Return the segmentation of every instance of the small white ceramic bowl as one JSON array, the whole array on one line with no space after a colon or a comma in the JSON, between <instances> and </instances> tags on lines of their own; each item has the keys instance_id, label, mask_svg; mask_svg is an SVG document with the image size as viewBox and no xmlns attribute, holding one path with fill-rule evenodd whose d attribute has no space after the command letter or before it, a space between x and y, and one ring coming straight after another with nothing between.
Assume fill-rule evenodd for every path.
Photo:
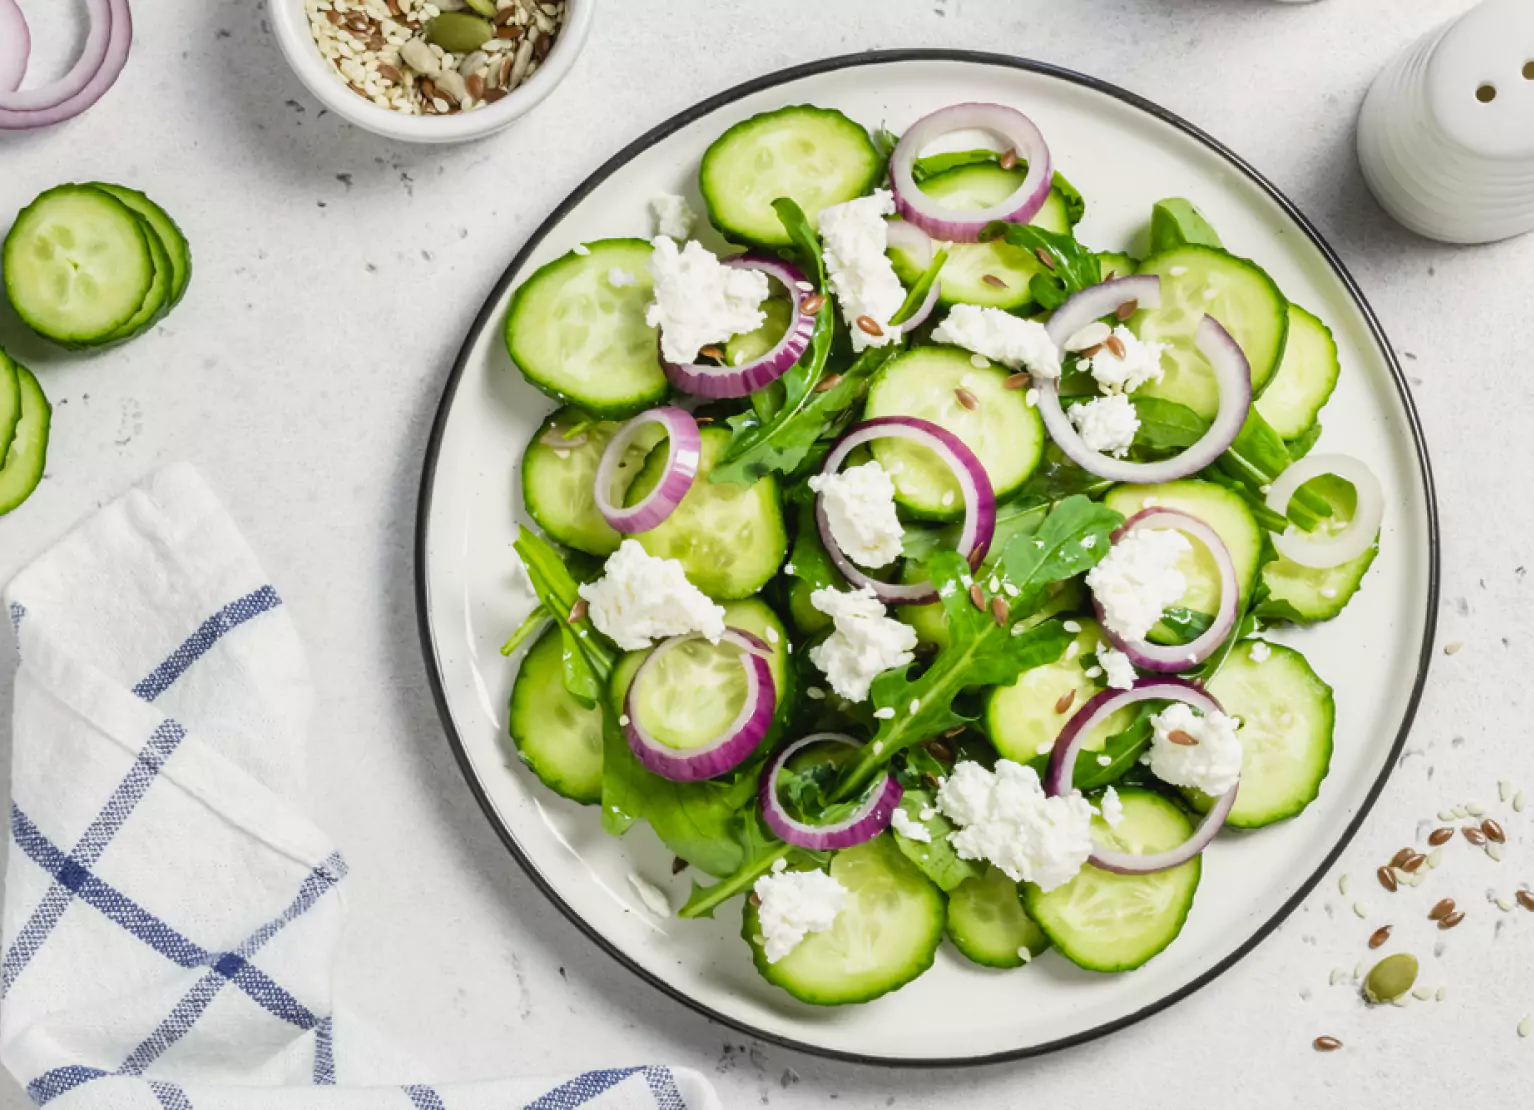
<instances>
[{"instance_id":1,"label":"small white ceramic bowl","mask_svg":"<svg viewBox=\"0 0 1534 1110\"><path fill-rule=\"evenodd\" d=\"M281 51L302 83L327 109L358 126L385 137L415 143L457 143L482 138L499 131L543 101L570 71L589 33L597 0L565 0L565 20L550 52L535 74L502 100L472 111L442 116L412 116L383 108L352 92L321 54L310 31L304 0L268 0Z\"/></svg>"}]
</instances>

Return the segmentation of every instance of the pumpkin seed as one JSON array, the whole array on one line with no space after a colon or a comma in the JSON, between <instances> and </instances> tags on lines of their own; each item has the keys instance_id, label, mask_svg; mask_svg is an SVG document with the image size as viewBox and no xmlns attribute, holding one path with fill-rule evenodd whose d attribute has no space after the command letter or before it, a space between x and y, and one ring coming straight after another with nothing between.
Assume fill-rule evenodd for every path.
<instances>
[{"instance_id":1,"label":"pumpkin seed","mask_svg":"<svg viewBox=\"0 0 1534 1110\"><path fill-rule=\"evenodd\" d=\"M1369 972L1363 987L1365 997L1371 1002L1376 1004L1395 1001L1409 993L1414 985L1419 971L1418 959L1410 953L1397 953L1383 959Z\"/></svg>"},{"instance_id":2,"label":"pumpkin seed","mask_svg":"<svg viewBox=\"0 0 1534 1110\"><path fill-rule=\"evenodd\" d=\"M465 12L443 12L431 21L427 28L427 37L430 42L453 54L465 54L475 52L494 36L494 30L490 23L479 16Z\"/></svg>"}]
</instances>

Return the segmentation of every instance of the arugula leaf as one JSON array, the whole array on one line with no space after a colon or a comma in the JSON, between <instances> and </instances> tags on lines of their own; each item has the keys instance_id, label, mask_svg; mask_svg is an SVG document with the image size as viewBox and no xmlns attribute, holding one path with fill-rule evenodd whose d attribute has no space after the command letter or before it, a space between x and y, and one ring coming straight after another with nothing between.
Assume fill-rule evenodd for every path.
<instances>
[{"instance_id":1,"label":"arugula leaf","mask_svg":"<svg viewBox=\"0 0 1534 1110\"><path fill-rule=\"evenodd\" d=\"M585 616L573 622L566 617L557 620L563 644L563 684L569 693L587 706L595 705L603 696L607 681L617 660L617 654ZM524 526L513 546L522 560L530 583L544 611L555 614L570 614L579 598L577 580L551 545Z\"/></svg>"},{"instance_id":2,"label":"arugula leaf","mask_svg":"<svg viewBox=\"0 0 1534 1110\"><path fill-rule=\"evenodd\" d=\"M1193 445L1208 431L1210 423L1193 410L1178 403L1146 396L1133 398L1131 402L1141 422L1134 439L1135 446L1158 451L1181 450Z\"/></svg>"},{"instance_id":3,"label":"arugula leaf","mask_svg":"<svg viewBox=\"0 0 1534 1110\"><path fill-rule=\"evenodd\" d=\"M946 246L935 253L928 267L913 285L900 308L890 320L891 327L902 325L913 316L922 307L948 258L948 250Z\"/></svg>"},{"instance_id":4,"label":"arugula leaf","mask_svg":"<svg viewBox=\"0 0 1534 1110\"><path fill-rule=\"evenodd\" d=\"M931 835L930 842L911 840L896 832L892 834L896 846L903 855L945 892L951 892L967 879L983 874L985 862L960 859L949 840L949 835L958 828L934 806L934 794L927 788L906 789L900 806L912 820L924 825ZM920 813L929 809L935 811L925 820L921 820Z\"/></svg>"},{"instance_id":5,"label":"arugula leaf","mask_svg":"<svg viewBox=\"0 0 1534 1110\"><path fill-rule=\"evenodd\" d=\"M770 872L779 859L784 860L791 866L822 865L829 861L830 853L810 852L777 840L761 819L759 811L753 806L744 815L738 841L741 862L718 883L706 886L694 882L692 892L687 902L677 913L680 918L712 918L714 909L730 898L748 891L761 876Z\"/></svg>"},{"instance_id":6,"label":"arugula leaf","mask_svg":"<svg viewBox=\"0 0 1534 1110\"><path fill-rule=\"evenodd\" d=\"M1007 546L1001 562L1006 580L1020 591L1013 603L1013 611L1030 612L1037 604L1050 584L1082 573L1094 566L1106 555L1112 532L1124 522L1121 514L1081 495L1074 495L1059 502L1035 534L1016 536Z\"/></svg>"},{"instance_id":7,"label":"arugula leaf","mask_svg":"<svg viewBox=\"0 0 1534 1110\"><path fill-rule=\"evenodd\" d=\"M1117 781L1135 765L1141 754L1150 744L1153 731L1151 718L1170 703L1157 700L1139 703L1131 722L1126 728L1108 738L1101 752L1081 752L1073 773L1073 786L1083 792L1097 789ZM1100 764L1097 757L1103 755L1110 757L1108 764Z\"/></svg>"},{"instance_id":8,"label":"arugula leaf","mask_svg":"<svg viewBox=\"0 0 1534 1110\"><path fill-rule=\"evenodd\" d=\"M883 181L887 178L889 162L899 141L899 136L886 127L882 126L872 133L872 139L881 163L880 171L876 176L876 180Z\"/></svg>"},{"instance_id":9,"label":"arugula leaf","mask_svg":"<svg viewBox=\"0 0 1534 1110\"><path fill-rule=\"evenodd\" d=\"M1176 643L1183 644L1190 643L1204 633L1213 622L1212 615L1179 606L1174 606L1163 611L1160 625L1176 635Z\"/></svg>"},{"instance_id":10,"label":"arugula leaf","mask_svg":"<svg viewBox=\"0 0 1534 1110\"><path fill-rule=\"evenodd\" d=\"M1071 236L1049 232L1035 226L996 221L987 225L979 234L980 241L985 242L1000 238L1011 245L1049 259L1048 272L1034 275L1030 283L1030 293L1043 309L1059 307L1071 294L1101 282L1100 259Z\"/></svg>"},{"instance_id":11,"label":"arugula leaf","mask_svg":"<svg viewBox=\"0 0 1534 1110\"><path fill-rule=\"evenodd\" d=\"M772 201L772 206L802 262L812 271L810 277L819 292L826 293L826 278L819 238L799 205L792 198L781 197Z\"/></svg>"}]
</instances>

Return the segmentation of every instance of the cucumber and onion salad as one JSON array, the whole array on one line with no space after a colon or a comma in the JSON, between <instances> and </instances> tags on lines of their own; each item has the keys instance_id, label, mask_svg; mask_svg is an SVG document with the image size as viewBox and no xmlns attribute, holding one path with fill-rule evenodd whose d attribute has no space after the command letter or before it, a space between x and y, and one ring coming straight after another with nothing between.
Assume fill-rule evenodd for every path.
<instances>
[{"instance_id":1,"label":"cucumber and onion salad","mask_svg":"<svg viewBox=\"0 0 1534 1110\"><path fill-rule=\"evenodd\" d=\"M969 103L933 112L899 138L807 104L764 113L731 127L703 156L698 182L713 228L743 252L720 260L696 244L627 237L583 244L531 274L514 293L504 328L511 357L528 381L561 403L525 450L523 501L544 536L524 528L515 545L540 604L504 649L530 644L512 692L511 738L522 761L554 792L595 807L614 836L645 819L684 865L704 874L678 915L697 918L744 896L743 937L765 979L819 1006L868 1002L930 968L943 935L978 966L1020 968L1050 947L1092 971L1132 971L1173 942L1194 903L1203 851L1226 824L1255 829L1296 815L1318 796L1330 762L1334 695L1298 650L1255 637L1268 624L1312 625L1337 615L1360 585L1376 551L1384 497L1362 461L1310 451L1338 372L1337 350L1323 322L1287 300L1259 265L1229 252L1197 208L1178 198L1153 205L1149 256L1092 250L1074 237L1086 200L1060 176L1040 131L1013 107ZM733 321L729 327L666 303L686 267L713 275L687 291ZM990 134L991 148L928 154L956 131ZM1114 421L1081 414L1106 401ZM622 607L648 631L636 641Z\"/></svg>"}]
</instances>

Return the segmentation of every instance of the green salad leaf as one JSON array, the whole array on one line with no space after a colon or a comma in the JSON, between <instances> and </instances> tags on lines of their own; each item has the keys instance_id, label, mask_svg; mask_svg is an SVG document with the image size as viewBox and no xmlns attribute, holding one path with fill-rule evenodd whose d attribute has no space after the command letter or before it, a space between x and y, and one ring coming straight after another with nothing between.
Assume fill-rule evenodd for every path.
<instances>
[{"instance_id":1,"label":"green salad leaf","mask_svg":"<svg viewBox=\"0 0 1534 1110\"><path fill-rule=\"evenodd\" d=\"M1071 236L1049 232L1035 226L994 221L980 231L980 241L989 241L999 238L1011 245L1028 251L1047 261L1048 272L1034 275L1030 283L1030 293L1043 309L1055 309L1073 294L1101 281L1100 262L1096 255Z\"/></svg>"},{"instance_id":2,"label":"green salad leaf","mask_svg":"<svg viewBox=\"0 0 1534 1110\"><path fill-rule=\"evenodd\" d=\"M903 795L900 808L913 820L923 825L931 835L930 841L912 840L895 831L891 834L899 851L930 879L946 892L951 892L967 879L983 874L986 862L960 859L948 838L958 827L935 808L935 792L925 788L908 788ZM930 812L925 821L920 817L923 812Z\"/></svg>"},{"instance_id":3,"label":"green salad leaf","mask_svg":"<svg viewBox=\"0 0 1534 1110\"><path fill-rule=\"evenodd\" d=\"M891 327L905 324L922 307L950 254L946 246L936 252L927 268L913 285L899 309L890 320Z\"/></svg>"},{"instance_id":4,"label":"green salad leaf","mask_svg":"<svg viewBox=\"0 0 1534 1110\"><path fill-rule=\"evenodd\" d=\"M546 541L523 526L513 546L521 558L530 583L544 613L559 615L556 623L561 635L563 650L563 683L569 693L586 706L596 705L603 696L607 681L617 660L617 654L586 617L574 621L567 619L579 599L577 577L570 572L560 554ZM518 634L525 637L528 625L525 621Z\"/></svg>"},{"instance_id":5,"label":"green salad leaf","mask_svg":"<svg viewBox=\"0 0 1534 1110\"><path fill-rule=\"evenodd\" d=\"M1101 752L1080 752L1073 773L1073 786L1084 793L1117 782L1134 766L1151 741L1153 730L1151 718L1170 703L1158 700L1138 703L1131 723L1124 729L1108 738ZM1106 764L1100 762L1098 756L1109 757Z\"/></svg>"}]
</instances>

